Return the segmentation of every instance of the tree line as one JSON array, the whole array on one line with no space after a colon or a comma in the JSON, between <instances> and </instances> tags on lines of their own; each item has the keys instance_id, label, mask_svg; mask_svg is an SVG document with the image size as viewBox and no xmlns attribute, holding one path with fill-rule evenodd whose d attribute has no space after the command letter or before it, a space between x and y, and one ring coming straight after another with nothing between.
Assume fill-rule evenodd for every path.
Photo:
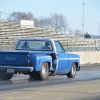
<instances>
[{"instance_id":1,"label":"tree line","mask_svg":"<svg viewBox=\"0 0 100 100\"><path fill-rule=\"evenodd\" d=\"M48 26L52 28L63 30L66 30L68 25L67 21L65 16L61 14L56 14L56 13L51 15L50 17L42 17L38 18L34 17L32 13L30 12L27 13L23 12L13 12L13 14L12 12L8 18L8 20L13 21L17 23L20 23L20 20L33 20L34 21L34 25L37 26L41 27L44 26Z\"/></svg>"},{"instance_id":2,"label":"tree line","mask_svg":"<svg viewBox=\"0 0 100 100\"><path fill-rule=\"evenodd\" d=\"M34 25L37 27L38 25L39 27L48 26L57 30L66 31L68 27L68 23L66 17L64 15L55 13L51 15L48 17L42 17L38 18L34 17L34 15L30 12L27 13L23 12L12 12L8 18L8 20L18 23L20 23L20 20L30 20L34 21ZM74 33L77 35L81 34L80 30L77 29ZM90 34L86 33L84 35L85 38L91 38Z\"/></svg>"}]
</instances>

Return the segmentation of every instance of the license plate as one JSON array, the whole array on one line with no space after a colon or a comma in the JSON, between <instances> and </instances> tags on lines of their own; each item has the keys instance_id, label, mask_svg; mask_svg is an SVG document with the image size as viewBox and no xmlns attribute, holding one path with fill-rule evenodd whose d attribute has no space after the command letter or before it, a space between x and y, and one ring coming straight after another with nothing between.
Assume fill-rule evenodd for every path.
<instances>
[{"instance_id":1,"label":"license plate","mask_svg":"<svg viewBox=\"0 0 100 100\"><path fill-rule=\"evenodd\" d=\"M15 71L15 69L7 69L7 73L14 73Z\"/></svg>"}]
</instances>

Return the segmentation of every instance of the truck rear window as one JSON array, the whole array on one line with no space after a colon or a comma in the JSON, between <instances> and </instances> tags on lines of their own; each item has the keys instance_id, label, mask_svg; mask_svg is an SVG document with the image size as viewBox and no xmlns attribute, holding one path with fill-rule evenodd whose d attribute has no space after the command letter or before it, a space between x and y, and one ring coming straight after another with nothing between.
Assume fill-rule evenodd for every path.
<instances>
[{"instance_id":1,"label":"truck rear window","mask_svg":"<svg viewBox=\"0 0 100 100\"><path fill-rule=\"evenodd\" d=\"M17 44L16 49L20 49L33 50L37 50L41 51L46 50L52 50L52 46L50 41L46 41L42 40L44 41L36 40L20 40Z\"/></svg>"}]
</instances>

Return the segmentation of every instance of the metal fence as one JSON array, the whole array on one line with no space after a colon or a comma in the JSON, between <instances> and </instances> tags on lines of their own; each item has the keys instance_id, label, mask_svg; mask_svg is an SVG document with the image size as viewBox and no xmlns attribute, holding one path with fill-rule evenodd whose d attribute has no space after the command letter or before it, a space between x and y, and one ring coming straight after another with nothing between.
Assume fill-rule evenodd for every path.
<instances>
[{"instance_id":1,"label":"metal fence","mask_svg":"<svg viewBox=\"0 0 100 100\"><path fill-rule=\"evenodd\" d=\"M3 52L9 52L13 51L14 45L0 45L0 51Z\"/></svg>"},{"instance_id":2,"label":"metal fence","mask_svg":"<svg viewBox=\"0 0 100 100\"><path fill-rule=\"evenodd\" d=\"M66 42L66 46L64 46L65 50L68 51L72 52L75 51L100 51L100 39L85 39L87 40L83 39L85 40L75 40L77 41L71 40Z\"/></svg>"},{"instance_id":3,"label":"metal fence","mask_svg":"<svg viewBox=\"0 0 100 100\"><path fill-rule=\"evenodd\" d=\"M66 43L65 41L63 46L66 52L69 51L70 52L83 51L100 51L100 43L99 39L97 40L92 39L90 40L91 39L87 40L81 41L76 40L78 41L71 40L67 40L67 41ZM9 45L0 45L0 51L13 51L14 45L11 45L9 41ZM74 41L74 42L73 43L73 41ZM62 42L62 44L63 44L63 43Z\"/></svg>"},{"instance_id":4,"label":"metal fence","mask_svg":"<svg viewBox=\"0 0 100 100\"><path fill-rule=\"evenodd\" d=\"M100 47L79 47L81 46L74 47L70 46L68 47L64 47L65 49L65 51L73 52L82 51L100 51Z\"/></svg>"}]
</instances>

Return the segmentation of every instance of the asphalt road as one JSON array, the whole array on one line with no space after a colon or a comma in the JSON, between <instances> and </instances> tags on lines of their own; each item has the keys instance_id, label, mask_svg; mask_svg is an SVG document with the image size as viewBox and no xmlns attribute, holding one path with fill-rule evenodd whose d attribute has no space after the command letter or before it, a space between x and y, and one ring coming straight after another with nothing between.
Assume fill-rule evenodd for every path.
<instances>
[{"instance_id":1,"label":"asphalt road","mask_svg":"<svg viewBox=\"0 0 100 100\"><path fill-rule=\"evenodd\" d=\"M51 76L45 81L35 81L31 79L30 78L28 75L14 75L14 77L9 81L0 81L0 100L100 100L100 66L84 66L86 67L81 67L81 70L78 72L77 73L75 78L71 79L67 78L67 76Z\"/></svg>"}]
</instances>

